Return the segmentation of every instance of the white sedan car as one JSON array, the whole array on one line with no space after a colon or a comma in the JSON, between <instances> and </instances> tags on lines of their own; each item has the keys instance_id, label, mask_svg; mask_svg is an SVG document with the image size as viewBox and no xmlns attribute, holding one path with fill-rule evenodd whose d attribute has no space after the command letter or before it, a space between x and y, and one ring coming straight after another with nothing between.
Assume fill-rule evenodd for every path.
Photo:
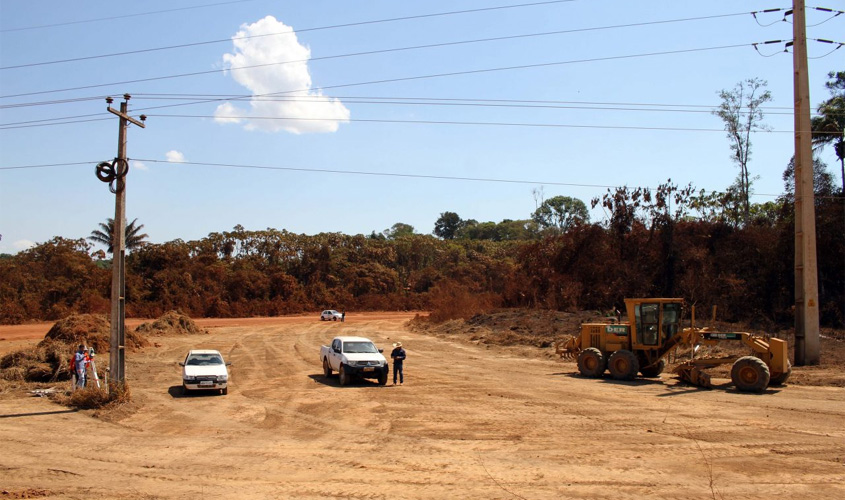
<instances>
[{"instance_id":1,"label":"white sedan car","mask_svg":"<svg viewBox=\"0 0 845 500\"><path fill-rule=\"evenodd\" d=\"M320 316L320 321L335 321L343 319L342 313L335 310L324 310Z\"/></svg>"},{"instance_id":2,"label":"white sedan car","mask_svg":"<svg viewBox=\"0 0 845 500\"><path fill-rule=\"evenodd\" d=\"M183 368L182 372L183 386L186 393L191 390L219 390L224 396L228 391L228 368L232 363L226 363L218 350L190 350L184 361L179 363Z\"/></svg>"}]
</instances>

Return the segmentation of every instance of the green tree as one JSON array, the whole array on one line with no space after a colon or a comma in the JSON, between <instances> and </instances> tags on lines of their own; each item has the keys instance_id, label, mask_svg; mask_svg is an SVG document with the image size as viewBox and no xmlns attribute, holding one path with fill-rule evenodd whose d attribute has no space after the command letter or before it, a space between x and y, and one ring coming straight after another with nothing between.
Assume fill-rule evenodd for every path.
<instances>
[{"instance_id":1,"label":"green tree","mask_svg":"<svg viewBox=\"0 0 845 500\"><path fill-rule=\"evenodd\" d=\"M812 142L816 148L820 149L828 145L833 145L835 153L840 162L843 194L845 192L845 71L831 72L827 75L831 79L825 86L830 90L832 97L819 105L818 110L819 116L813 117L811 122L812 128Z\"/></svg>"},{"instance_id":2,"label":"green tree","mask_svg":"<svg viewBox=\"0 0 845 500\"><path fill-rule=\"evenodd\" d=\"M542 202L532 215L532 219L543 228L554 228L559 230L565 232L575 225L589 222L589 213L585 204L579 199L566 196L556 196Z\"/></svg>"},{"instance_id":3,"label":"green tree","mask_svg":"<svg viewBox=\"0 0 845 500\"><path fill-rule=\"evenodd\" d=\"M99 223L100 229L92 231L87 240L107 246L107 253L113 253L114 220L109 217L105 223ZM136 226L137 218L125 226L125 245L127 250L133 250L148 243L144 240L149 237L146 233L139 234L144 225L142 224Z\"/></svg>"},{"instance_id":4,"label":"green tree","mask_svg":"<svg viewBox=\"0 0 845 500\"><path fill-rule=\"evenodd\" d=\"M733 90L723 90L718 93L722 101L719 107L713 114L720 117L724 123L727 136L731 142L732 159L740 169L737 182L743 205L743 221L747 221L750 211L750 189L752 178L749 173L748 166L751 156L751 133L758 130L769 130L763 123L762 105L772 100L771 92L765 89L767 81L753 78L738 83Z\"/></svg>"},{"instance_id":5,"label":"green tree","mask_svg":"<svg viewBox=\"0 0 845 500\"><path fill-rule=\"evenodd\" d=\"M398 222L390 228L386 229L383 233L387 239L394 240L404 236L409 236L415 234L415 228L411 225L400 222Z\"/></svg>"},{"instance_id":6,"label":"green tree","mask_svg":"<svg viewBox=\"0 0 845 500\"><path fill-rule=\"evenodd\" d=\"M435 223L433 234L445 240L450 240L455 239L459 230L461 229L463 222L459 215L456 213L447 211L440 214L440 216Z\"/></svg>"}]
</instances>

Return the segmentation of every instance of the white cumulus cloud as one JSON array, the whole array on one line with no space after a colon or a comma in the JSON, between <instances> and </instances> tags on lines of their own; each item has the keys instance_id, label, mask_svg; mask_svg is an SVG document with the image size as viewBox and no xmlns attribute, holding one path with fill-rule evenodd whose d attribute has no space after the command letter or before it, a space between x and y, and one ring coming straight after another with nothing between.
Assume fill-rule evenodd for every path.
<instances>
[{"instance_id":1,"label":"white cumulus cloud","mask_svg":"<svg viewBox=\"0 0 845 500\"><path fill-rule=\"evenodd\" d=\"M248 130L259 130L272 132L285 131L297 134L335 132L341 123L348 122L351 113L338 99L325 96L318 90L313 89L307 62L310 58L310 49L299 43L293 29L270 15L252 24L244 24L233 38L234 51L223 56L229 75L253 94L247 110L228 102L219 105L215 113L215 120L219 123L240 123ZM267 94L278 94L273 96L260 97ZM276 63L295 61L287 64ZM281 36L277 33L290 33Z\"/></svg>"},{"instance_id":2,"label":"white cumulus cloud","mask_svg":"<svg viewBox=\"0 0 845 500\"><path fill-rule=\"evenodd\" d=\"M175 150L171 150L165 154L167 161L173 163L181 163L185 162L184 154L180 152Z\"/></svg>"},{"instance_id":3,"label":"white cumulus cloud","mask_svg":"<svg viewBox=\"0 0 845 500\"><path fill-rule=\"evenodd\" d=\"M133 160L131 163L131 168L140 170L144 171L148 171L149 170L147 166L147 165L142 162Z\"/></svg>"}]
</instances>

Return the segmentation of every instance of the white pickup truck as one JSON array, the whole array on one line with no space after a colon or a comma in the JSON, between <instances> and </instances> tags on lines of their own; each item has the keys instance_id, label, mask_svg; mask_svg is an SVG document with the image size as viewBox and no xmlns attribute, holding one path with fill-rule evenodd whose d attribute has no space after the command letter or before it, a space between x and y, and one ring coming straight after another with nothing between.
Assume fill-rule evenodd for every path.
<instances>
[{"instance_id":1,"label":"white pickup truck","mask_svg":"<svg viewBox=\"0 0 845 500\"><path fill-rule=\"evenodd\" d=\"M377 348L371 340L361 337L340 336L333 339L331 346L321 346L320 356L325 376L330 377L334 371L338 372L340 385L345 386L352 382L354 378L375 378L380 385L385 385L388 378L389 367L382 350Z\"/></svg>"}]
</instances>

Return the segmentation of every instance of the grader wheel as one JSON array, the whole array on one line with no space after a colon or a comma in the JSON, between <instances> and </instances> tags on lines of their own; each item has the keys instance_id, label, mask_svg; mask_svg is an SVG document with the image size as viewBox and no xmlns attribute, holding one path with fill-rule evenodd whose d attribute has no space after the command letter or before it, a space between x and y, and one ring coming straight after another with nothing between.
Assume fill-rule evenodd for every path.
<instances>
[{"instance_id":1,"label":"grader wheel","mask_svg":"<svg viewBox=\"0 0 845 500\"><path fill-rule=\"evenodd\" d=\"M657 377L665 370L666 363L664 359L660 359L656 365L646 368L641 368L640 372L644 376L642 377L651 378Z\"/></svg>"},{"instance_id":2,"label":"grader wheel","mask_svg":"<svg viewBox=\"0 0 845 500\"><path fill-rule=\"evenodd\" d=\"M639 363L633 352L623 349L615 352L611 355L608 361L608 368L612 377L617 380L624 380L629 381L634 379L639 370Z\"/></svg>"},{"instance_id":3,"label":"grader wheel","mask_svg":"<svg viewBox=\"0 0 845 500\"><path fill-rule=\"evenodd\" d=\"M790 376L792 372L792 367L791 363L787 360L787 371L771 377L769 383L770 386L780 386L786 383Z\"/></svg>"},{"instance_id":4,"label":"grader wheel","mask_svg":"<svg viewBox=\"0 0 845 500\"><path fill-rule=\"evenodd\" d=\"M731 372L731 377L732 381L738 390L745 392L763 392L769 384L770 380L770 372L768 366L759 358L752 356L745 356L738 359L733 365Z\"/></svg>"},{"instance_id":5,"label":"grader wheel","mask_svg":"<svg viewBox=\"0 0 845 500\"><path fill-rule=\"evenodd\" d=\"M606 369L607 361L599 349L590 347L584 350L578 355L577 363L579 371L584 377L601 377Z\"/></svg>"}]
</instances>

